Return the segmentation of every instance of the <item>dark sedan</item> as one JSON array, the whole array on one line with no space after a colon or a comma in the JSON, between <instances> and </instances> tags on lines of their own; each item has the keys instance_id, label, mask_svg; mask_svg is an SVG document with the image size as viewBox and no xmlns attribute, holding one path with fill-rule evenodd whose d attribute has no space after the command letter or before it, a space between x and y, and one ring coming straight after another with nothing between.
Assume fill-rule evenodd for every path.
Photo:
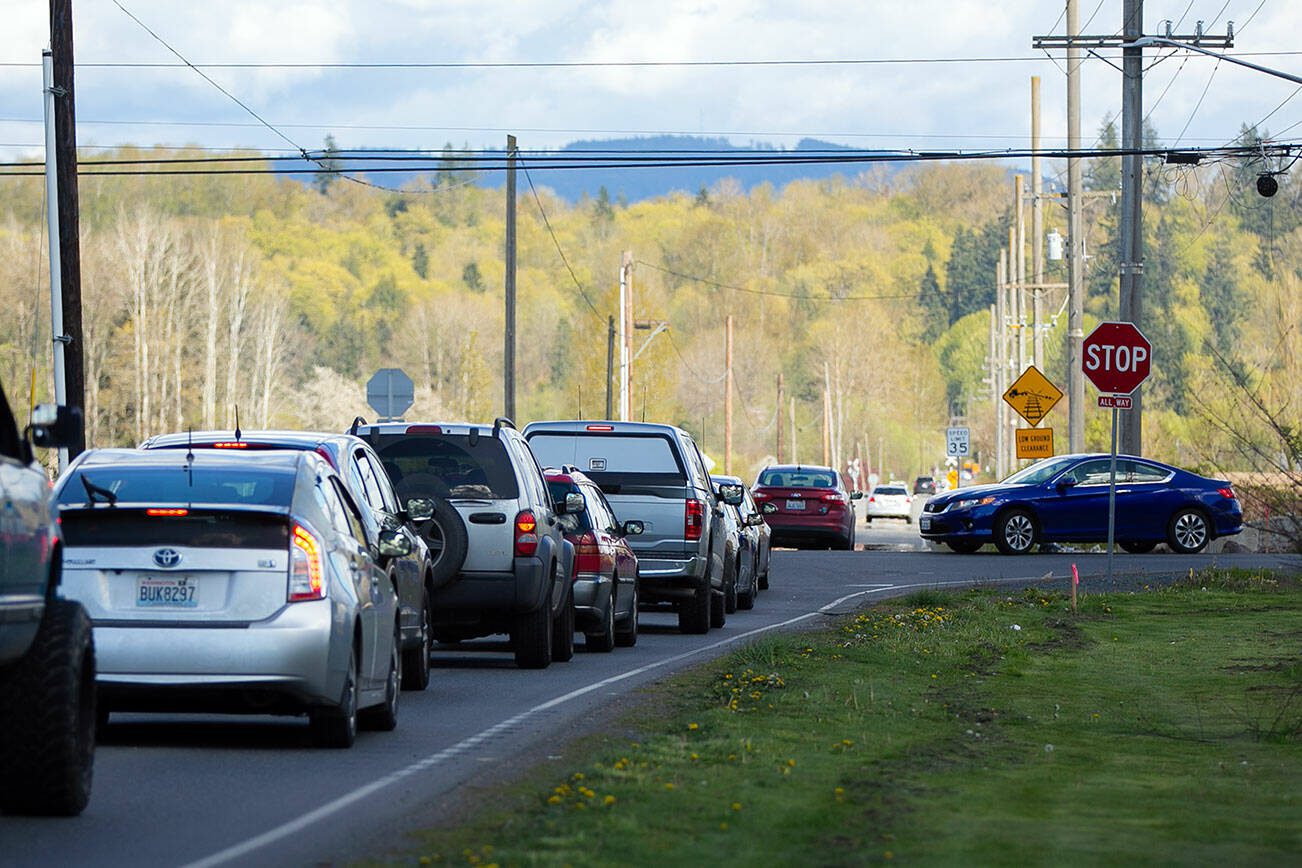
<instances>
[{"instance_id":1,"label":"dark sedan","mask_svg":"<svg viewBox=\"0 0 1302 868\"><path fill-rule=\"evenodd\" d=\"M1059 456L1035 463L997 484L960 488L929 499L918 522L923 539L945 543L956 552L969 553L992 541L1004 554L1025 554L1041 542L1103 542L1107 540L1110 456L1101 454ZM1229 482L1207 478L1148 459L1121 455L1117 457L1115 541L1128 552L1144 554L1163 541L1176 553L1198 553L1214 538L1240 533L1243 514Z\"/></svg>"}]
</instances>

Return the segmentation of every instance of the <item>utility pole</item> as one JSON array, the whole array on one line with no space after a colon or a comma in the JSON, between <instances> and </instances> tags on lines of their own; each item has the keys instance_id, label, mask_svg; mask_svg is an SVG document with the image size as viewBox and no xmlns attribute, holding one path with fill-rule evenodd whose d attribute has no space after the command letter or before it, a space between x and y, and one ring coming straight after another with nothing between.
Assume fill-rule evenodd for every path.
<instances>
[{"instance_id":1,"label":"utility pole","mask_svg":"<svg viewBox=\"0 0 1302 868\"><path fill-rule=\"evenodd\" d=\"M1143 226L1142 221L1142 156L1128 152L1121 157L1121 176L1122 196L1120 222L1119 303L1119 319L1142 329ZM1122 149L1132 150L1142 147L1143 102L1142 95L1143 67L1143 48L1127 44L1123 49L1122 84ZM1142 402L1144 390L1140 386L1132 394L1132 410L1120 415L1118 450L1127 454L1142 455ZM1123 0L1123 35L1126 43L1132 43L1143 35L1143 0Z\"/></svg>"},{"instance_id":2,"label":"utility pole","mask_svg":"<svg viewBox=\"0 0 1302 868\"><path fill-rule=\"evenodd\" d=\"M1040 76L1031 76L1031 146L1032 150L1031 169L1032 223L1031 227L1032 245L1032 316L1033 362L1037 368L1043 369L1045 363L1042 326L1043 310L1042 294L1044 279L1042 189L1042 172L1039 154L1040 146Z\"/></svg>"},{"instance_id":3,"label":"utility pole","mask_svg":"<svg viewBox=\"0 0 1302 868\"><path fill-rule=\"evenodd\" d=\"M832 461L831 450L832 418L830 388L830 365L825 360L824 365L823 414L823 424L822 428L823 438L823 466L831 466Z\"/></svg>"},{"instance_id":4,"label":"utility pole","mask_svg":"<svg viewBox=\"0 0 1302 868\"><path fill-rule=\"evenodd\" d=\"M43 68L45 131L45 166L48 257L50 268L51 328L53 358L52 368L55 404L67 405L65 346L62 309L61 261L59 247L59 203L56 158L57 148L54 124L55 98L53 91L53 67L52 52L43 51ZM69 457L67 448L59 448L58 453L58 469L61 474L68 465Z\"/></svg>"},{"instance_id":5,"label":"utility pole","mask_svg":"<svg viewBox=\"0 0 1302 868\"><path fill-rule=\"evenodd\" d=\"M989 341L988 345L989 379L995 424L995 439L994 450L996 458L996 474L998 478L1003 478L999 475L998 466L1001 462L1003 434L1001 408L1003 402L1001 398L1002 392L999 387L1000 382L997 343L997 305L992 303L989 307Z\"/></svg>"},{"instance_id":6,"label":"utility pole","mask_svg":"<svg viewBox=\"0 0 1302 868\"><path fill-rule=\"evenodd\" d=\"M56 167L60 286L59 291L62 310L62 333L53 333L53 340L62 347L64 386L68 405L85 408L84 353L81 293L75 109L73 26L71 0L50 0L51 53L54 136ZM77 433L75 441L67 450L68 459L74 458L85 449L84 430Z\"/></svg>"},{"instance_id":7,"label":"utility pole","mask_svg":"<svg viewBox=\"0 0 1302 868\"><path fill-rule=\"evenodd\" d=\"M505 291L504 370L504 415L514 421L516 408L515 397L516 294L516 167L517 142L515 135L507 135L506 144L507 153L506 194Z\"/></svg>"},{"instance_id":8,"label":"utility pole","mask_svg":"<svg viewBox=\"0 0 1302 868\"><path fill-rule=\"evenodd\" d=\"M1143 36L1143 0L1123 0L1123 29L1110 35L1083 35L1079 33L1078 0L1066 0L1066 35L1035 36L1031 44L1038 50L1066 48L1068 89L1068 151L1080 152L1080 79L1081 49L1122 48L1123 56L1122 148L1132 150L1142 146L1142 99L1143 47L1152 45L1187 49L1301 83L1302 77L1291 76L1244 61L1208 51L1207 46L1230 48L1234 45L1232 22L1223 37L1204 33L1201 20L1192 35L1174 36L1167 21L1162 36ZM1069 304L1068 309L1069 440L1071 452L1084 451L1084 378L1082 369L1084 244L1081 213L1082 191L1080 157L1068 157ZM1119 318L1142 327L1142 157L1133 153L1122 155L1122 186ZM1142 448L1141 392L1133 394L1133 409L1124 413L1120 449L1139 455Z\"/></svg>"},{"instance_id":9,"label":"utility pole","mask_svg":"<svg viewBox=\"0 0 1302 868\"><path fill-rule=\"evenodd\" d=\"M798 445L796 419L796 400L793 395L790 400L790 420L791 442L791 463L799 465L798 454Z\"/></svg>"},{"instance_id":10,"label":"utility pole","mask_svg":"<svg viewBox=\"0 0 1302 868\"><path fill-rule=\"evenodd\" d=\"M606 366L606 389L605 420L613 420L613 362L616 332L615 328L614 315L608 317L607 355Z\"/></svg>"},{"instance_id":11,"label":"utility pole","mask_svg":"<svg viewBox=\"0 0 1302 868\"><path fill-rule=\"evenodd\" d=\"M724 471L725 475L731 475L733 420L733 315L727 315L725 322L725 389L724 404L725 418Z\"/></svg>"},{"instance_id":12,"label":"utility pole","mask_svg":"<svg viewBox=\"0 0 1302 868\"><path fill-rule=\"evenodd\" d=\"M783 372L777 373L777 394L775 406L777 411L775 428L776 434L776 452L775 457L776 463L781 464L783 461L783 426L780 417L780 412L783 406L784 400L784 383Z\"/></svg>"},{"instance_id":13,"label":"utility pole","mask_svg":"<svg viewBox=\"0 0 1302 868\"><path fill-rule=\"evenodd\" d=\"M632 323L631 276L632 253L627 250L623 253L619 275L619 333L620 355L619 369L620 389L620 420L629 421L631 408L630 404Z\"/></svg>"},{"instance_id":14,"label":"utility pole","mask_svg":"<svg viewBox=\"0 0 1302 868\"><path fill-rule=\"evenodd\" d=\"M996 454L996 476L1000 479L1007 475L1006 420L1007 407L1002 397L1006 389L1007 355L1005 295L1004 283L1005 255L1002 250L996 266L996 303L992 310L992 339L995 344L993 379L992 388L995 398Z\"/></svg>"}]
</instances>

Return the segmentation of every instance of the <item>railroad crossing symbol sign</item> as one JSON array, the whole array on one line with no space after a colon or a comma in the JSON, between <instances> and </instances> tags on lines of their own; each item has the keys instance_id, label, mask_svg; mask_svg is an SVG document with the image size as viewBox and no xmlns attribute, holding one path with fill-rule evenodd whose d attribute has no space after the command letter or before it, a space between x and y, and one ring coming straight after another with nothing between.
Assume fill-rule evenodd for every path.
<instances>
[{"instance_id":1,"label":"railroad crossing symbol sign","mask_svg":"<svg viewBox=\"0 0 1302 868\"><path fill-rule=\"evenodd\" d=\"M1032 426L1037 426L1062 397L1063 393L1042 374L1033 364L1027 368L1003 395L1003 400L1008 404Z\"/></svg>"},{"instance_id":2,"label":"railroad crossing symbol sign","mask_svg":"<svg viewBox=\"0 0 1302 868\"><path fill-rule=\"evenodd\" d=\"M380 415L380 421L400 421L403 414L414 403L414 384L408 375L400 369L394 368L379 369L368 382L366 394L368 404Z\"/></svg>"}]
</instances>

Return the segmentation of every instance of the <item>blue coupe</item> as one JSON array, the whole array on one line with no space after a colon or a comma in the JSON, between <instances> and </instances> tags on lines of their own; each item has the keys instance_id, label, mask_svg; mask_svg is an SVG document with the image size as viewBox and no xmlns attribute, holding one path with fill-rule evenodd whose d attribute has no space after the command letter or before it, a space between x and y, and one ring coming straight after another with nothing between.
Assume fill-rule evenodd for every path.
<instances>
[{"instance_id":1,"label":"blue coupe","mask_svg":"<svg viewBox=\"0 0 1302 868\"><path fill-rule=\"evenodd\" d=\"M922 538L944 543L958 553L970 553L992 541L1004 554L1025 554L1042 542L1103 542L1107 540L1110 456L1102 453L1053 457L1031 465L997 484L960 488L930 498L918 521ZM1229 482L1204 477L1148 459L1122 455L1117 456L1115 541L1129 553L1145 553L1162 541L1179 553L1199 553L1214 537L1238 534L1242 527L1242 511Z\"/></svg>"}]
</instances>

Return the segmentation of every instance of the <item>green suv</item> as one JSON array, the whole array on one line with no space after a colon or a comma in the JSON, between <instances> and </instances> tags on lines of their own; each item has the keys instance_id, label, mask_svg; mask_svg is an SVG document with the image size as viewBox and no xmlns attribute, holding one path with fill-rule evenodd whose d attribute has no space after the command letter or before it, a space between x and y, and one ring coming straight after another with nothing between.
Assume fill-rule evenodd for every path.
<instances>
[{"instance_id":1,"label":"green suv","mask_svg":"<svg viewBox=\"0 0 1302 868\"><path fill-rule=\"evenodd\" d=\"M65 447L79 439L80 411L51 406L37 407L27 430L22 436L0 387L0 812L73 816L82 812L90 796L95 727L95 668L91 621L78 603L56 597L62 566L61 542L52 510L49 479L40 464L34 460L32 446Z\"/></svg>"}]
</instances>

